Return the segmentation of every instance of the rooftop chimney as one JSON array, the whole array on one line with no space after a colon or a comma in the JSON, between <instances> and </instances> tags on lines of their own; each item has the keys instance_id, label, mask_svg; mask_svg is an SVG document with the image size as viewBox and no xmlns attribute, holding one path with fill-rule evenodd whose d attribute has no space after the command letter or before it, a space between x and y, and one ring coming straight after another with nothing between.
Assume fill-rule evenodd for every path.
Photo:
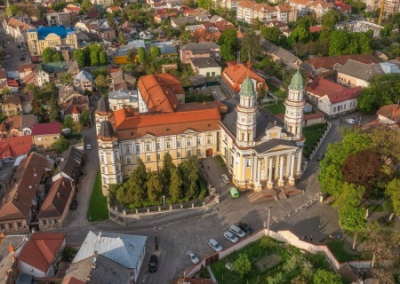
<instances>
[{"instance_id":1,"label":"rooftop chimney","mask_svg":"<svg viewBox=\"0 0 400 284\"><path fill-rule=\"evenodd\" d=\"M60 198L61 198L61 196L60 192L57 192L57 197Z\"/></svg>"},{"instance_id":2,"label":"rooftop chimney","mask_svg":"<svg viewBox=\"0 0 400 284\"><path fill-rule=\"evenodd\" d=\"M65 183L63 179L62 184L62 185L65 189Z\"/></svg>"},{"instance_id":3,"label":"rooftop chimney","mask_svg":"<svg viewBox=\"0 0 400 284\"><path fill-rule=\"evenodd\" d=\"M9 254L10 253L14 253L15 249L14 251L14 247L11 243L8 247Z\"/></svg>"}]
</instances>

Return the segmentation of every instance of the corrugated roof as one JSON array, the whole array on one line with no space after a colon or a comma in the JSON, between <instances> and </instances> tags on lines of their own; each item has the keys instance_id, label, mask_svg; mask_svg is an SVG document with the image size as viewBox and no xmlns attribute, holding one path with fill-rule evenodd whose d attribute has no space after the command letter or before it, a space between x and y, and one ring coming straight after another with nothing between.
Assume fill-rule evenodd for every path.
<instances>
[{"instance_id":1,"label":"corrugated roof","mask_svg":"<svg viewBox=\"0 0 400 284\"><path fill-rule=\"evenodd\" d=\"M32 127L32 136L41 135L60 134L61 132L61 125L59 122L56 122L52 123L48 123L34 124Z\"/></svg>"}]
</instances>

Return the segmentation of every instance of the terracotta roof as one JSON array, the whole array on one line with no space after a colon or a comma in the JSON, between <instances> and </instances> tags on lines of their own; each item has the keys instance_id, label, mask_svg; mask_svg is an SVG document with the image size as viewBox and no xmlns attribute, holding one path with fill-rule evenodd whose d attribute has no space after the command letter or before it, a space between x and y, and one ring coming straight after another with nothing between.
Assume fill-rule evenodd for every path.
<instances>
[{"instance_id":1,"label":"terracotta roof","mask_svg":"<svg viewBox=\"0 0 400 284\"><path fill-rule=\"evenodd\" d=\"M321 68L332 69L335 64L338 64L343 65L350 59L366 64L379 63L381 62L378 58L372 55L366 54L360 54L356 55L346 55L336 56L316 57L305 61L305 62L312 66L315 69Z\"/></svg>"},{"instance_id":2,"label":"terracotta roof","mask_svg":"<svg viewBox=\"0 0 400 284\"><path fill-rule=\"evenodd\" d=\"M19 255L18 260L23 262L44 272L48 272L47 271L62 247L65 240L65 234L61 233L33 233L30 239L25 245Z\"/></svg>"},{"instance_id":3,"label":"terracotta roof","mask_svg":"<svg viewBox=\"0 0 400 284\"><path fill-rule=\"evenodd\" d=\"M36 65L34 64L27 63L29 64L23 64L18 66L18 72L22 73L28 71L34 71L36 67Z\"/></svg>"},{"instance_id":4,"label":"terracotta roof","mask_svg":"<svg viewBox=\"0 0 400 284\"><path fill-rule=\"evenodd\" d=\"M336 1L332 4L335 6L339 8L343 11L351 11L351 5L345 3L341 1Z\"/></svg>"},{"instance_id":5,"label":"terracotta roof","mask_svg":"<svg viewBox=\"0 0 400 284\"><path fill-rule=\"evenodd\" d=\"M327 95L329 100L333 104L345 101L356 98L359 96L362 88L360 87L353 87L355 88L345 89L344 89L338 92L329 94Z\"/></svg>"},{"instance_id":6,"label":"terracotta roof","mask_svg":"<svg viewBox=\"0 0 400 284\"><path fill-rule=\"evenodd\" d=\"M236 5L244 8L252 9L256 7L258 5L254 2L250 1L242 1L240 2Z\"/></svg>"},{"instance_id":7,"label":"terracotta roof","mask_svg":"<svg viewBox=\"0 0 400 284\"><path fill-rule=\"evenodd\" d=\"M7 81L7 85L10 87L14 87L18 88L20 86L17 80L14 80L10 79L8 80Z\"/></svg>"},{"instance_id":8,"label":"terracotta roof","mask_svg":"<svg viewBox=\"0 0 400 284\"><path fill-rule=\"evenodd\" d=\"M67 278L63 283L64 284L84 284L87 282L84 282L75 278L71 276Z\"/></svg>"},{"instance_id":9,"label":"terracotta roof","mask_svg":"<svg viewBox=\"0 0 400 284\"><path fill-rule=\"evenodd\" d=\"M70 197L73 192L73 187L72 182L69 178L61 177L54 182L51 187L48 194L45 199L40 209L38 216L38 218L52 218L52 217L56 218L61 217L68 208L68 202Z\"/></svg>"},{"instance_id":10,"label":"terracotta roof","mask_svg":"<svg viewBox=\"0 0 400 284\"><path fill-rule=\"evenodd\" d=\"M175 94L183 94L184 92L181 82L174 76L170 74L166 73L164 74L157 74L144 76L140 77L138 84L138 88L142 96L150 111L151 112L173 112L179 104L179 100L177 99Z\"/></svg>"},{"instance_id":11,"label":"terracotta roof","mask_svg":"<svg viewBox=\"0 0 400 284\"><path fill-rule=\"evenodd\" d=\"M32 207L36 209L36 205L32 205L32 200L36 200L35 197L44 174L45 174L46 170L50 170L52 166L46 157L34 152L32 152L27 158L23 159L14 174L11 180L10 190L5 195L4 200L4 204L2 204L0 211L0 221L25 219L27 218Z\"/></svg>"},{"instance_id":12,"label":"terracotta roof","mask_svg":"<svg viewBox=\"0 0 400 284\"><path fill-rule=\"evenodd\" d=\"M227 67L226 67L223 72L225 76L226 75L234 82L232 87L234 88L239 87L246 78L248 69L244 64L238 64L234 62L228 62ZM249 74L250 78L255 80L258 82L263 82L266 89L268 89L267 84L266 84L264 79L251 69L250 68Z\"/></svg>"},{"instance_id":13,"label":"terracotta roof","mask_svg":"<svg viewBox=\"0 0 400 284\"><path fill-rule=\"evenodd\" d=\"M320 32L322 31L322 26L311 26L309 29L309 30L311 33Z\"/></svg>"},{"instance_id":14,"label":"terracotta roof","mask_svg":"<svg viewBox=\"0 0 400 284\"><path fill-rule=\"evenodd\" d=\"M3 158L10 157L17 158L18 156L27 154L31 149L33 142L32 140L32 136L28 135L24 136L14 137L4 138L0 138L0 158L3 159Z\"/></svg>"},{"instance_id":15,"label":"terracotta roof","mask_svg":"<svg viewBox=\"0 0 400 284\"><path fill-rule=\"evenodd\" d=\"M80 112L77 106L75 105L73 108L72 113L75 114L79 114Z\"/></svg>"},{"instance_id":16,"label":"terracotta roof","mask_svg":"<svg viewBox=\"0 0 400 284\"><path fill-rule=\"evenodd\" d=\"M304 115L303 119L306 120L319 118L323 118L324 117L323 113L311 113L313 114L308 114ZM285 116L281 117L284 118L284 117Z\"/></svg>"},{"instance_id":17,"label":"terracotta roof","mask_svg":"<svg viewBox=\"0 0 400 284\"><path fill-rule=\"evenodd\" d=\"M128 109L121 109L114 112L113 122L116 129L118 138L122 140L137 138L149 134L157 136L161 136L178 134L190 129L197 131L217 130L219 128L218 124L221 118L218 108L214 104L190 103L179 107L176 112L152 114L140 114L134 113Z\"/></svg>"},{"instance_id":18,"label":"terracotta roof","mask_svg":"<svg viewBox=\"0 0 400 284\"><path fill-rule=\"evenodd\" d=\"M3 68L1 68L0 71L0 79L7 79L7 74L5 69Z\"/></svg>"},{"instance_id":19,"label":"terracotta roof","mask_svg":"<svg viewBox=\"0 0 400 284\"><path fill-rule=\"evenodd\" d=\"M34 124L32 127L32 136L41 135L60 134L61 132L61 125L59 122L56 122L52 123L48 123Z\"/></svg>"},{"instance_id":20,"label":"terracotta roof","mask_svg":"<svg viewBox=\"0 0 400 284\"><path fill-rule=\"evenodd\" d=\"M396 104L391 104L393 105L387 105L382 107L377 111L377 115L383 116L394 121L396 121L400 119L400 105Z\"/></svg>"},{"instance_id":21,"label":"terracotta roof","mask_svg":"<svg viewBox=\"0 0 400 284\"><path fill-rule=\"evenodd\" d=\"M36 74L35 70L34 72L32 72L23 78L22 81L24 84L28 84L31 80L36 80L36 84L34 83L36 85L37 85Z\"/></svg>"},{"instance_id":22,"label":"terracotta roof","mask_svg":"<svg viewBox=\"0 0 400 284\"><path fill-rule=\"evenodd\" d=\"M109 9L112 11L119 11L122 9L118 6L113 6L111 7L106 8Z\"/></svg>"},{"instance_id":23,"label":"terracotta roof","mask_svg":"<svg viewBox=\"0 0 400 284\"><path fill-rule=\"evenodd\" d=\"M310 1L311 0L290 0L290 3L303 5L307 5Z\"/></svg>"},{"instance_id":24,"label":"terracotta roof","mask_svg":"<svg viewBox=\"0 0 400 284\"><path fill-rule=\"evenodd\" d=\"M8 26L10 26L14 28L19 27L22 32L24 32L29 29L35 29L34 27L13 17L10 17L7 22Z\"/></svg>"},{"instance_id":25,"label":"terracotta roof","mask_svg":"<svg viewBox=\"0 0 400 284\"><path fill-rule=\"evenodd\" d=\"M3 98L3 105L8 104L21 105L21 97L18 95L9 95L4 97Z\"/></svg>"},{"instance_id":26,"label":"terracotta roof","mask_svg":"<svg viewBox=\"0 0 400 284\"><path fill-rule=\"evenodd\" d=\"M310 93L317 96L321 97L327 94L329 94L341 91L341 90L345 89L345 87L341 85L320 77L319 77L315 79L309 84L308 84L305 90Z\"/></svg>"},{"instance_id":27,"label":"terracotta roof","mask_svg":"<svg viewBox=\"0 0 400 284\"><path fill-rule=\"evenodd\" d=\"M293 7L292 9L292 5L291 7L290 4L280 4L275 7L278 7L281 12L288 12L292 11Z\"/></svg>"}]
</instances>

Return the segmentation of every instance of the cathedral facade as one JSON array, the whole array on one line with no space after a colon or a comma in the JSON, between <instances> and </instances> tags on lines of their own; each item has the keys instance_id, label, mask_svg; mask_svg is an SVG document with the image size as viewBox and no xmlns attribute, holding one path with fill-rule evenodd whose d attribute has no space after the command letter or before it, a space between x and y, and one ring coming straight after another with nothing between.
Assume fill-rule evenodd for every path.
<instances>
[{"instance_id":1,"label":"cathedral facade","mask_svg":"<svg viewBox=\"0 0 400 284\"><path fill-rule=\"evenodd\" d=\"M111 111L104 98L100 99L95 114L102 181L105 195L110 185L122 183L138 165L139 159L144 162L148 171L161 171L163 157L168 151L176 165L193 155L202 158L219 155L223 158L232 177L232 182L241 190L251 189L259 191L266 187L271 188L276 184L281 187L286 183L292 184L302 175L302 151L304 140L302 133L303 109L305 102L303 95L304 86L302 77L299 70L293 77L289 86L289 93L285 103L286 111L282 122L268 111L257 106L257 95L254 90L254 82L249 76L243 81L239 95L241 100L230 99L222 102L185 103L179 104L175 98L168 108L168 112L154 112L138 113L128 108ZM160 88L154 96L158 101L163 90L168 94L168 90ZM158 105L155 99L151 104ZM151 101L151 95L145 99ZM167 100L160 100L166 104Z\"/></svg>"}]
</instances>

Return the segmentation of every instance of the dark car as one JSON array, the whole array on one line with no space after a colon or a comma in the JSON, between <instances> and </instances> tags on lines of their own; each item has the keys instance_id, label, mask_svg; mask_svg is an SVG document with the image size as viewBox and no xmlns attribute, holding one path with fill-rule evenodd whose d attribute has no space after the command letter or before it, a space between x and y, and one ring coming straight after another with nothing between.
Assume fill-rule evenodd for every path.
<instances>
[{"instance_id":1,"label":"dark car","mask_svg":"<svg viewBox=\"0 0 400 284\"><path fill-rule=\"evenodd\" d=\"M248 224L244 223L243 224L242 222L238 224L238 227L244 231L249 235L253 233L254 231Z\"/></svg>"},{"instance_id":2,"label":"dark car","mask_svg":"<svg viewBox=\"0 0 400 284\"><path fill-rule=\"evenodd\" d=\"M72 211L73 210L76 210L78 205L78 201L77 200L73 200L70 207Z\"/></svg>"},{"instance_id":3,"label":"dark car","mask_svg":"<svg viewBox=\"0 0 400 284\"><path fill-rule=\"evenodd\" d=\"M21 56L20 59L20 61L24 61L25 59L25 57Z\"/></svg>"},{"instance_id":4,"label":"dark car","mask_svg":"<svg viewBox=\"0 0 400 284\"><path fill-rule=\"evenodd\" d=\"M323 160L324 156L324 154L323 153L319 153L317 157L318 162L319 161Z\"/></svg>"},{"instance_id":5,"label":"dark car","mask_svg":"<svg viewBox=\"0 0 400 284\"><path fill-rule=\"evenodd\" d=\"M17 48L21 48L21 45L17 44L16 46Z\"/></svg>"},{"instance_id":6,"label":"dark car","mask_svg":"<svg viewBox=\"0 0 400 284\"><path fill-rule=\"evenodd\" d=\"M158 259L156 255L151 255L148 267L148 271L151 272L156 272L157 270Z\"/></svg>"}]
</instances>

